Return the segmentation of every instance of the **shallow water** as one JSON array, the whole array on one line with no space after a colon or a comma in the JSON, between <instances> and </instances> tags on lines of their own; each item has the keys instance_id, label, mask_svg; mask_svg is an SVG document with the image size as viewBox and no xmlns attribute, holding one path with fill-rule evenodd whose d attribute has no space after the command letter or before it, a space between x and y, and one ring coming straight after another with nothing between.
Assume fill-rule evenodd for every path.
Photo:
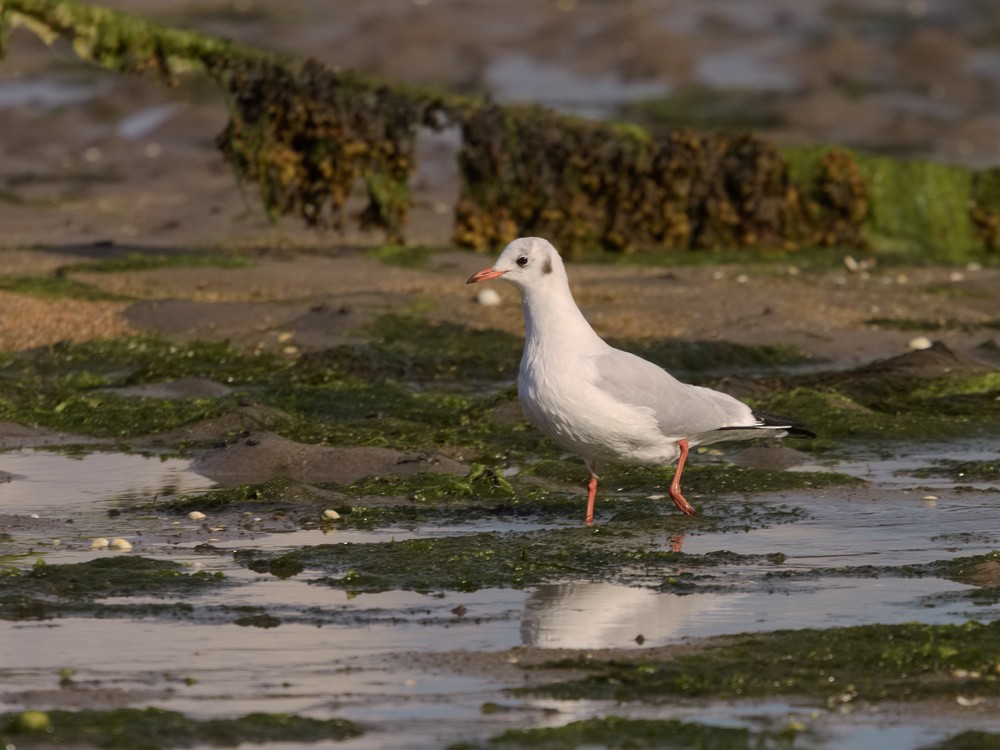
<instances>
[{"instance_id":1,"label":"shallow water","mask_svg":"<svg viewBox=\"0 0 1000 750\"><path fill-rule=\"evenodd\" d=\"M92 534L132 536L143 555L180 561L195 569L218 570L238 584L188 599L196 607L260 607L283 621L277 628L242 627L231 622L72 617L49 621L0 622L0 680L8 709L64 706L68 694L58 688L60 669L73 668L75 690L113 691L108 705L158 705L198 716L237 715L253 711L284 711L351 719L381 728L342 747L437 747L460 739L482 738L512 726L561 725L578 718L614 713L752 727L783 721L804 708L781 704L713 703L697 706L650 707L509 698L502 679L415 666L406 654L502 650L522 645L546 648L637 648L675 643L693 637L780 629L914 621L950 623L998 617L997 606L976 608L954 595L972 587L943 579L821 574L760 583L769 573L915 564L986 552L996 548L1000 532L983 521L995 515L999 487L986 481L975 491L955 491L948 481L935 483L935 500L928 500L927 482L904 473L943 457L925 448L912 448L890 458L863 456L830 468L863 476L872 486L862 493L832 488L759 500L799 506L807 512L798 522L739 533L693 533L682 539L683 551L695 555L722 549L748 555L784 555L751 565L731 564L711 571L727 587L683 595L605 583L546 584L529 590L495 589L431 596L402 591L352 596L342 590L308 584L309 574L282 580L237 566L228 552L238 548L278 551L316 544L363 542L542 527L508 522L367 531L308 529L278 533L258 531L220 540L199 523L156 516L108 515L127 502L148 502L159 495L205 490L213 483L191 471L188 460L97 452L79 457L39 450L0 454L0 468L15 476L0 487L0 513L39 519L11 533L12 550L33 553L8 563L78 562L113 553L89 550ZM859 716L837 724L824 711L807 722L823 730L801 745L829 750L877 744L889 750L907 750L948 734L934 724ZM988 457L982 444L950 445L946 458L973 460ZM513 713L483 714L481 705L494 700L517 707ZM215 555L198 554L193 547L207 539L222 552ZM183 541L164 541L163 529L187 532ZM671 539L652 531L649 544L667 546ZM308 623L308 611L322 611L323 625ZM135 596L105 603L141 603ZM99 695L88 706L103 707Z\"/></svg>"}]
</instances>

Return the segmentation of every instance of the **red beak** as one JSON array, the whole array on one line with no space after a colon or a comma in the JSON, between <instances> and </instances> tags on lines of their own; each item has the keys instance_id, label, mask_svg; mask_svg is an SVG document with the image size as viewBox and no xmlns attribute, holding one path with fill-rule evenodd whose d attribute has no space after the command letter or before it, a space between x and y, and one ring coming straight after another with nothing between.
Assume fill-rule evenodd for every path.
<instances>
[{"instance_id":1,"label":"red beak","mask_svg":"<svg viewBox=\"0 0 1000 750\"><path fill-rule=\"evenodd\" d=\"M491 268L486 268L476 273L469 278L466 283L469 284L498 278L504 275L507 271L498 271Z\"/></svg>"}]
</instances>

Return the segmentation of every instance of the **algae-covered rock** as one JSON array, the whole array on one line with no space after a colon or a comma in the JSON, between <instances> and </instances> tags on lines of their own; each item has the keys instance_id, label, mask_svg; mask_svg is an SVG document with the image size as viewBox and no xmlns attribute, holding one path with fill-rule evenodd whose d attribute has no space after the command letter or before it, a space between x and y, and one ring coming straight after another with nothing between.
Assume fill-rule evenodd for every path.
<instances>
[{"instance_id":1,"label":"algae-covered rock","mask_svg":"<svg viewBox=\"0 0 1000 750\"><path fill-rule=\"evenodd\" d=\"M123 708L108 711L88 710L75 711L55 710L45 712L46 724L24 722L24 714L37 714L42 712L23 712L19 714L0 714L0 741L10 747L25 748L63 746L81 746L103 748L130 748L134 750L159 750L197 746L234 747L243 743L343 741L361 735L364 731L352 722L342 719L316 719L287 714L255 713L236 718L214 719L195 719L178 712L152 707L143 709Z\"/></svg>"},{"instance_id":2,"label":"algae-covered rock","mask_svg":"<svg viewBox=\"0 0 1000 750\"><path fill-rule=\"evenodd\" d=\"M518 691L564 699L608 699L657 703L688 697L746 698L787 695L808 696L830 701L831 706L853 701L904 700L935 696L1000 695L1000 681L995 680L995 668L1000 658L1000 622L985 624L970 622L960 625L930 625L918 623L781 631L708 640L692 651L639 654L632 658L573 658L547 663L548 668L580 670L581 678Z\"/></svg>"},{"instance_id":3,"label":"algae-covered rock","mask_svg":"<svg viewBox=\"0 0 1000 750\"><path fill-rule=\"evenodd\" d=\"M481 248L527 234L549 235L570 257L607 249L616 252L738 249L751 246L790 250L820 246L869 248L955 263L995 251L1000 244L1000 212L996 209L1000 182L995 171L977 172L953 166L866 156L828 147L780 154L774 144L752 133L651 132L633 124L587 121L536 107L501 106L479 99L382 80L366 74L283 57L207 35L147 23L136 16L71 0L7 0L0 22L0 41L10 23L25 24L45 38L66 36L80 57L116 71L154 75L168 82L190 69L205 71L229 94L230 120L217 143L240 177L256 183L270 215L294 214L309 225L343 227L349 222L385 230L390 242L401 243L412 199L410 187L416 167L416 137L419 130L456 126L461 129L460 194L455 213L454 238L459 245ZM348 216L347 201L362 191L365 207Z\"/></svg>"}]
</instances>

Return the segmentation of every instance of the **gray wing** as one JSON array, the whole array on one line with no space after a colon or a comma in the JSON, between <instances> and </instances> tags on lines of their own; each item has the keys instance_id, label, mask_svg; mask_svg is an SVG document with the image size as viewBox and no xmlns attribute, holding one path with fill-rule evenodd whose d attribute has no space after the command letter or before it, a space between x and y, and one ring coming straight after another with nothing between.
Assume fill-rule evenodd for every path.
<instances>
[{"instance_id":1,"label":"gray wing","mask_svg":"<svg viewBox=\"0 0 1000 750\"><path fill-rule=\"evenodd\" d=\"M708 434L717 430L743 426L755 426L760 424L748 406L726 394L706 388L683 383L658 366L630 353L611 348L607 353L594 357L597 379L594 384L601 390L620 402L651 409L655 415L661 430L665 435L682 437Z\"/></svg>"}]
</instances>

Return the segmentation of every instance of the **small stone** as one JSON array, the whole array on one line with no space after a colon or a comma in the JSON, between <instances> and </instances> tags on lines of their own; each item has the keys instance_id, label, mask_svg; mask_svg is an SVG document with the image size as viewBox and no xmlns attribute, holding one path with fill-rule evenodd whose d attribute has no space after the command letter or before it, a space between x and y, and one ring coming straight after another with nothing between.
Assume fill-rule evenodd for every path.
<instances>
[{"instance_id":1,"label":"small stone","mask_svg":"<svg viewBox=\"0 0 1000 750\"><path fill-rule=\"evenodd\" d=\"M42 711L32 710L22 711L18 716L15 723L17 730L28 732L44 732L49 730L51 726L51 722L48 714Z\"/></svg>"},{"instance_id":2,"label":"small stone","mask_svg":"<svg viewBox=\"0 0 1000 750\"><path fill-rule=\"evenodd\" d=\"M199 511L193 511L188 514L188 519L196 521L204 520L207 516L203 513Z\"/></svg>"},{"instance_id":3,"label":"small stone","mask_svg":"<svg viewBox=\"0 0 1000 750\"><path fill-rule=\"evenodd\" d=\"M491 307L498 306L502 303L502 299L500 295L496 290L489 288L485 288L478 291L475 298L476 302L482 306Z\"/></svg>"},{"instance_id":4,"label":"small stone","mask_svg":"<svg viewBox=\"0 0 1000 750\"><path fill-rule=\"evenodd\" d=\"M326 509L323 513L323 519L333 521L338 520L342 517L338 512L332 509Z\"/></svg>"},{"instance_id":5,"label":"small stone","mask_svg":"<svg viewBox=\"0 0 1000 750\"><path fill-rule=\"evenodd\" d=\"M123 538L115 538L110 541L109 548L118 551L133 551L133 545L127 540Z\"/></svg>"},{"instance_id":6,"label":"small stone","mask_svg":"<svg viewBox=\"0 0 1000 750\"><path fill-rule=\"evenodd\" d=\"M91 545L90 544L91 549L106 549L110 543L108 539L103 537L99 537L92 540Z\"/></svg>"},{"instance_id":7,"label":"small stone","mask_svg":"<svg viewBox=\"0 0 1000 750\"><path fill-rule=\"evenodd\" d=\"M938 496L932 495L927 495L923 497L923 500L929 502L937 501L939 499Z\"/></svg>"},{"instance_id":8,"label":"small stone","mask_svg":"<svg viewBox=\"0 0 1000 750\"><path fill-rule=\"evenodd\" d=\"M910 340L908 344L909 348L913 350L925 350L931 348L933 344L929 338L925 336L917 336Z\"/></svg>"}]
</instances>

